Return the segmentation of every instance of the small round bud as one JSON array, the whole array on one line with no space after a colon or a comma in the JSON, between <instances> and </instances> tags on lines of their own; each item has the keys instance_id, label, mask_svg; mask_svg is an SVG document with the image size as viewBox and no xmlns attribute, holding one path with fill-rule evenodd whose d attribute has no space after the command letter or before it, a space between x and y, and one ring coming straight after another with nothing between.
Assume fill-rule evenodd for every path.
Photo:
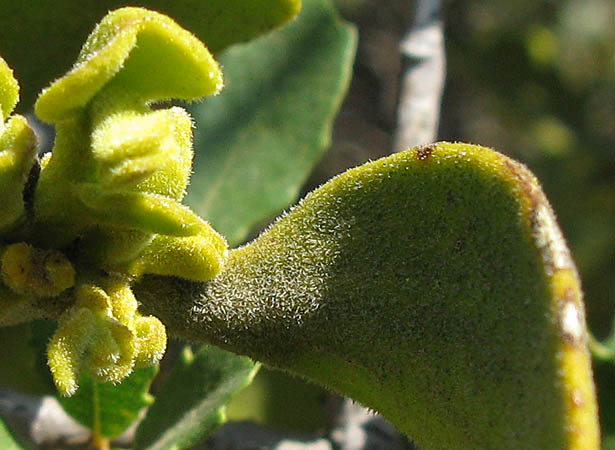
<instances>
[{"instance_id":1,"label":"small round bud","mask_svg":"<svg viewBox=\"0 0 615 450\"><path fill-rule=\"evenodd\" d=\"M40 297L55 297L65 290L73 286L75 281L75 271L71 263L61 252L54 250L43 250L37 249L26 243L10 244L3 253L0 259L0 267L4 283L16 293L29 296Z\"/></svg>"}]
</instances>

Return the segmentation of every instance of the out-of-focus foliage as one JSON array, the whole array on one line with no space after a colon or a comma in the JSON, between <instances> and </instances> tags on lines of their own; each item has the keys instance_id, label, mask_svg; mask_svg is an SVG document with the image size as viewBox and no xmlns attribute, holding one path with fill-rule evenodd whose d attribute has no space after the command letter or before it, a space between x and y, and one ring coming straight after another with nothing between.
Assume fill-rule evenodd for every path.
<instances>
[{"instance_id":1,"label":"out-of-focus foliage","mask_svg":"<svg viewBox=\"0 0 615 450\"><path fill-rule=\"evenodd\" d=\"M13 435L11 431L4 423L0 418L0 443L5 450L20 450L26 448L21 446L21 445Z\"/></svg>"}]
</instances>

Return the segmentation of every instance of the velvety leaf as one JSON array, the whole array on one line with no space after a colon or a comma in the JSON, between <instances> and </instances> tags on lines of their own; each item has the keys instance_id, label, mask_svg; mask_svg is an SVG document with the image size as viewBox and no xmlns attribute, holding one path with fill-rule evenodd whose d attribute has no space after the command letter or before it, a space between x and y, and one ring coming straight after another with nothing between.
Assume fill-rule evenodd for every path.
<instances>
[{"instance_id":1,"label":"velvety leaf","mask_svg":"<svg viewBox=\"0 0 615 450\"><path fill-rule=\"evenodd\" d=\"M277 32L246 45L231 48L221 56L226 86L220 95L193 106L191 110L196 122L194 172L186 201L234 245L240 242L255 224L275 214L295 200L301 186L329 144L332 122L348 85L356 42L354 29L340 21L327 0L308 0L294 23Z\"/></svg>"},{"instance_id":2,"label":"velvety leaf","mask_svg":"<svg viewBox=\"0 0 615 450\"><path fill-rule=\"evenodd\" d=\"M121 148L127 146L132 147L129 139L111 145L112 149L100 149L112 134L120 134L128 128L143 128L141 139L148 139L147 143L153 146L156 139L148 136L147 128L157 126L164 129L169 120L174 118L182 122L175 138L185 146L189 146L187 139L181 137L186 119L180 111L149 115L147 119L140 117L140 123L129 123L137 118L134 113L141 112L135 103L145 104L160 99L174 98L190 100L217 93L222 86L222 78L219 68L212 55L198 39L167 16L144 8L126 7L108 13L94 29L83 46L72 69L42 92L35 105L35 113L44 121L57 124L74 116L74 112L89 105L93 108L92 120L96 128L101 121L102 128L97 153L101 157L101 150L109 156L122 152ZM132 110L133 114L120 116L121 120L115 119L105 120L107 115L123 110ZM96 95L106 95L112 98L96 99ZM161 134L173 134L173 130L169 128Z\"/></svg>"},{"instance_id":3,"label":"velvety leaf","mask_svg":"<svg viewBox=\"0 0 615 450\"><path fill-rule=\"evenodd\" d=\"M142 303L165 322L170 332L195 340L205 340L277 367L309 377L378 411L425 449L599 449L597 411L578 275L549 205L536 180L525 167L489 149L471 145L442 143L413 149L352 169L315 190L251 244L233 251L221 273L210 282L201 284L150 277L135 288Z\"/></svg>"},{"instance_id":4,"label":"velvety leaf","mask_svg":"<svg viewBox=\"0 0 615 450\"><path fill-rule=\"evenodd\" d=\"M4 450L22 450L28 448L28 447L20 444L19 441L13 434L8 427L0 417L0 447Z\"/></svg>"},{"instance_id":5,"label":"velvety leaf","mask_svg":"<svg viewBox=\"0 0 615 450\"><path fill-rule=\"evenodd\" d=\"M259 366L248 358L237 356L214 347L203 346L194 353L187 346L156 401L137 430L135 449L161 450L186 448L199 442L224 421L224 408L234 393L247 385L251 381Z\"/></svg>"},{"instance_id":6,"label":"velvety leaf","mask_svg":"<svg viewBox=\"0 0 615 450\"><path fill-rule=\"evenodd\" d=\"M0 1L0 53L13 68L22 88L21 110L30 110L36 94L53 80L70 68L82 44L95 24L110 10L124 6L127 2L120 0L88 0L76 2L68 0L38 0L25 2ZM217 52L234 43L251 39L291 20L297 13L300 7L300 0L138 0L130 2L130 6L143 6L166 14L197 35L212 51Z\"/></svg>"},{"instance_id":7,"label":"velvety leaf","mask_svg":"<svg viewBox=\"0 0 615 450\"><path fill-rule=\"evenodd\" d=\"M100 383L95 381L85 372L81 375L77 392L71 397L58 396L58 400L67 413L78 422L92 429L95 435L110 438L118 436L128 428L138 417L142 409L152 403L152 398L148 393L150 385L157 372L157 366L136 369L130 376L117 385L110 383Z\"/></svg>"}]
</instances>

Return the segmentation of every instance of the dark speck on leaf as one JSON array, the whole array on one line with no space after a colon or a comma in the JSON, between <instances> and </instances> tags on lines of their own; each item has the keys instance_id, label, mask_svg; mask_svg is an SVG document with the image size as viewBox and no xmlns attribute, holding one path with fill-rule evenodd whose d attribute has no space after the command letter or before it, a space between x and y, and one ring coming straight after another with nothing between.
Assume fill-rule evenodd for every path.
<instances>
[{"instance_id":1,"label":"dark speck on leaf","mask_svg":"<svg viewBox=\"0 0 615 450\"><path fill-rule=\"evenodd\" d=\"M434 149L434 145L426 145L424 146L418 147L416 150L418 159L421 160L427 160L431 155Z\"/></svg>"}]
</instances>

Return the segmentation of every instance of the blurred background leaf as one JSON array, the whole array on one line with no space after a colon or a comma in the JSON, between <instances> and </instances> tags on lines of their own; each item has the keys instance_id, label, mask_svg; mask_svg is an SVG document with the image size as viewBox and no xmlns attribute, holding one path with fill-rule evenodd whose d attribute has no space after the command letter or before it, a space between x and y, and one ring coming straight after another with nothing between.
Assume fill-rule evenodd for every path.
<instances>
[{"instance_id":1,"label":"blurred background leaf","mask_svg":"<svg viewBox=\"0 0 615 450\"><path fill-rule=\"evenodd\" d=\"M212 346L201 346L194 354L189 346L186 346L153 405L149 410L146 417L138 428L134 448L151 450L180 449L194 445L225 421L225 406L233 394L250 383L259 366L247 357L241 357Z\"/></svg>"},{"instance_id":2,"label":"blurred background leaf","mask_svg":"<svg viewBox=\"0 0 615 450\"><path fill-rule=\"evenodd\" d=\"M226 87L220 95L190 108L196 122L195 139L195 166L187 200L196 212L207 220L234 245L241 243L256 224L278 213L296 199L302 185L329 145L332 124L347 88L355 50L356 35L352 27L340 21L330 4L324 0L306 0L296 21L279 31L245 45L231 48L220 57L224 73Z\"/></svg>"},{"instance_id":3,"label":"blurred background leaf","mask_svg":"<svg viewBox=\"0 0 615 450\"><path fill-rule=\"evenodd\" d=\"M0 447L4 450L24 450L30 447L21 444L18 439L11 431L2 419L0 417Z\"/></svg>"},{"instance_id":4,"label":"blurred background leaf","mask_svg":"<svg viewBox=\"0 0 615 450\"><path fill-rule=\"evenodd\" d=\"M139 0L128 2L121 0L34 0L25 2L0 1L0 53L13 69L21 87L21 103L18 108L25 112L31 109L36 95L53 80L68 71L74 62L82 45L94 26L110 10L125 6L141 6L167 14L185 28L193 32L215 53L234 43L249 40L289 21L297 14L302 0Z\"/></svg>"},{"instance_id":5,"label":"blurred background leaf","mask_svg":"<svg viewBox=\"0 0 615 450\"><path fill-rule=\"evenodd\" d=\"M615 366L613 362L597 361L594 366L594 374L600 396L600 419L602 430L603 450L615 450L615 400Z\"/></svg>"},{"instance_id":6,"label":"blurred background leaf","mask_svg":"<svg viewBox=\"0 0 615 450\"><path fill-rule=\"evenodd\" d=\"M133 373L120 384L106 383L101 383L94 380L85 372L81 374L79 382L79 390L70 398L57 396L58 400L66 412L79 423L91 429L96 436L107 438L117 437L122 433L136 420L143 409L152 403L153 397L148 394L150 385L158 370L157 366L135 369Z\"/></svg>"},{"instance_id":7,"label":"blurred background leaf","mask_svg":"<svg viewBox=\"0 0 615 450\"><path fill-rule=\"evenodd\" d=\"M254 380L248 387L240 392L227 406L227 415L229 420L240 421L247 420L285 430L290 430L316 436L323 432L327 429L326 400L331 394L320 386L283 372L262 367L259 371Z\"/></svg>"}]
</instances>

